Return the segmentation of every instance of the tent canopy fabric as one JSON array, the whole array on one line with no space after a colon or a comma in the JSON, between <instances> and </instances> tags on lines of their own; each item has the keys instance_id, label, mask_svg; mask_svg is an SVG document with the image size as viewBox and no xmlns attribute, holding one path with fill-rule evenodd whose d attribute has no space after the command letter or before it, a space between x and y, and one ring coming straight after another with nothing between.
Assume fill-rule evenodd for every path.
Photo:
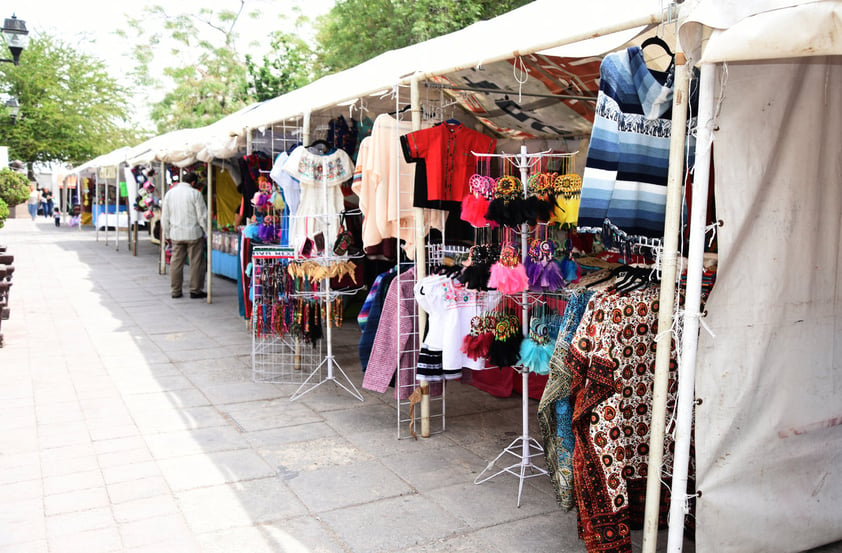
<instances>
[{"instance_id":1,"label":"tent canopy fabric","mask_svg":"<svg viewBox=\"0 0 842 553\"><path fill-rule=\"evenodd\" d=\"M703 63L790 58L795 57L835 55L842 54L842 0L701 0L687 17L681 27L680 34L681 42L691 59ZM715 30L701 53L702 38L705 28Z\"/></svg>"},{"instance_id":2,"label":"tent canopy fabric","mask_svg":"<svg viewBox=\"0 0 842 553\"><path fill-rule=\"evenodd\" d=\"M555 0L537 0L516 10L452 33L401 49L384 53L353 68L324 77L306 86L268 101L250 106L201 129L186 129L155 137L135 147L127 162L132 164L162 161L183 167L199 161L229 158L244 150L248 133L253 129L263 130L276 123L319 111L347 112L351 104L375 114L396 111L395 91L401 86L406 86L414 75L448 86L483 84L500 90L533 94L596 97L599 56L629 41L645 28L661 21L666 3L661 0L599 0L599 9L576 9ZM525 97L517 102L498 93L456 91L449 94L469 113L474 114L490 133L503 137L522 138L565 135L576 136L589 131L593 109L590 100Z\"/></svg>"},{"instance_id":3,"label":"tent canopy fabric","mask_svg":"<svg viewBox=\"0 0 842 553\"><path fill-rule=\"evenodd\" d=\"M764 0L701 0L678 31L682 47L701 63L729 62L719 68L713 150L717 216L724 224L717 232L720 259L716 285L706 305L708 332L700 335L696 374L696 396L700 401L695 417L697 510L696 544L700 551L755 553L803 551L842 539L842 476L837 468L842 457L842 382L837 375L842 362L842 298L838 292L842 283L841 253L842 169L838 161L842 145L842 96L842 49L839 44L840 1L804 2Z\"/></svg>"}]
</instances>

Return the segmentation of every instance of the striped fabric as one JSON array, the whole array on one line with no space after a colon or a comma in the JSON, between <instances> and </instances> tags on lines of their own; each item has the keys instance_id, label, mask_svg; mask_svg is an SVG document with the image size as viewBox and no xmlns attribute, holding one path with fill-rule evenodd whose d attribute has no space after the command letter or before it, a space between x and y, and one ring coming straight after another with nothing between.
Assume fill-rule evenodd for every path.
<instances>
[{"instance_id":1,"label":"striped fabric","mask_svg":"<svg viewBox=\"0 0 842 553\"><path fill-rule=\"evenodd\" d=\"M595 117L584 173L578 222L580 232L600 232L608 230L621 237L661 237L663 233L671 130L672 76L650 71L639 47L631 47L623 51L606 56L601 65L601 77Z\"/></svg>"}]
</instances>

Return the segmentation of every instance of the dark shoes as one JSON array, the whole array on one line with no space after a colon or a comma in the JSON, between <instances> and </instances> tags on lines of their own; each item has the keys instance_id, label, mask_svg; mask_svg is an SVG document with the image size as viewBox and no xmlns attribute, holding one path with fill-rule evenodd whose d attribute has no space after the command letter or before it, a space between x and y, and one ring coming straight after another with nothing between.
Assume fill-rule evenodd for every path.
<instances>
[{"instance_id":1,"label":"dark shoes","mask_svg":"<svg viewBox=\"0 0 842 553\"><path fill-rule=\"evenodd\" d=\"M203 291L199 292L190 292L190 298L193 299L200 299L205 298L207 297L207 293ZM181 298L183 294L181 293L177 293L170 296L175 299L180 298Z\"/></svg>"}]
</instances>

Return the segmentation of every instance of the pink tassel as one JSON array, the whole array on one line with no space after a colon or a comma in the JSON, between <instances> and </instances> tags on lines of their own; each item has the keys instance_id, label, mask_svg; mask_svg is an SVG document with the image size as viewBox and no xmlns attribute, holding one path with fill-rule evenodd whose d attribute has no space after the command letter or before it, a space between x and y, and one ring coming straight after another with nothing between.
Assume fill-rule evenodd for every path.
<instances>
[{"instance_id":1,"label":"pink tassel","mask_svg":"<svg viewBox=\"0 0 842 553\"><path fill-rule=\"evenodd\" d=\"M495 288L503 294L512 294L524 291L528 288L529 280L523 264L518 263L513 267L508 267L497 261L491 268L491 277L489 280L489 288Z\"/></svg>"},{"instance_id":2,"label":"pink tassel","mask_svg":"<svg viewBox=\"0 0 842 553\"><path fill-rule=\"evenodd\" d=\"M461 219L471 224L472 226L481 228L486 226L490 222L484 217L488 210L489 201L484 198L469 194L462 200Z\"/></svg>"}]
</instances>

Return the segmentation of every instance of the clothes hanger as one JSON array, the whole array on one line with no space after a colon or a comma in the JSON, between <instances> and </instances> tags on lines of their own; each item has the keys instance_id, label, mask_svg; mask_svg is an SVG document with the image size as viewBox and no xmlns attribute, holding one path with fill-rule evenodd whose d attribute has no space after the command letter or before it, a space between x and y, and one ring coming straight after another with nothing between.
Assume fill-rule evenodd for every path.
<instances>
[{"instance_id":1,"label":"clothes hanger","mask_svg":"<svg viewBox=\"0 0 842 553\"><path fill-rule=\"evenodd\" d=\"M667 42L660 37L656 35L645 39L641 45L641 50L645 50L648 46L656 46L662 48L665 52L671 59L669 66L667 68L667 72L671 69L674 64L674 54L671 49Z\"/></svg>"}]
</instances>

